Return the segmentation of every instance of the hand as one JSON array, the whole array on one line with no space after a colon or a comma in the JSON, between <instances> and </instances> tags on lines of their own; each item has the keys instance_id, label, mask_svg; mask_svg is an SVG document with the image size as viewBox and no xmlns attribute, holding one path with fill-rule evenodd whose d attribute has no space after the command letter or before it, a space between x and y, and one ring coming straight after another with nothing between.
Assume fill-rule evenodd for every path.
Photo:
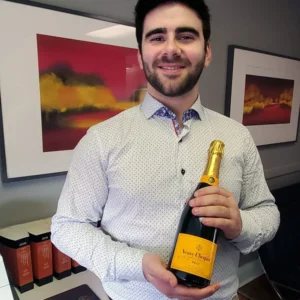
<instances>
[{"instance_id":1,"label":"hand","mask_svg":"<svg viewBox=\"0 0 300 300\"><path fill-rule=\"evenodd\" d=\"M145 278L158 290L169 298L172 299L176 298L180 300L197 300L204 299L214 294L220 287L219 283L215 283L203 289L186 287L178 284L177 280L173 273L172 273L166 269L167 265L160 256L152 253L146 253L143 258L142 265L143 270Z\"/></svg>"},{"instance_id":2,"label":"hand","mask_svg":"<svg viewBox=\"0 0 300 300\"><path fill-rule=\"evenodd\" d=\"M221 229L225 233L226 238L230 239L234 239L238 237L242 230L242 222L239 208L233 194L222 188L218 186L210 186L199 190L194 193L195 198L189 201L189 205L193 207L192 212L195 216L204 217L201 221L204 225Z\"/></svg>"}]
</instances>

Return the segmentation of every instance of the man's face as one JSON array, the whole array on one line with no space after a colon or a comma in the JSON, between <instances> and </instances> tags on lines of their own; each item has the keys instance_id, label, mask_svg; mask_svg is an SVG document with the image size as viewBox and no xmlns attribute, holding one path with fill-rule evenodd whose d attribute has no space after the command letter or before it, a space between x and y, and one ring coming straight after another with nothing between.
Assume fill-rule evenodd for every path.
<instances>
[{"instance_id":1,"label":"man's face","mask_svg":"<svg viewBox=\"0 0 300 300\"><path fill-rule=\"evenodd\" d=\"M175 97L183 95L195 88L202 72L203 68L208 66L211 58L211 52L209 43L205 52L205 41L203 35L202 22L194 11L184 5L177 3L162 5L151 12L145 17L142 44L142 53L139 53L139 59L140 65L144 70L148 83L148 89L150 93L154 90L167 97Z\"/></svg>"}]
</instances>

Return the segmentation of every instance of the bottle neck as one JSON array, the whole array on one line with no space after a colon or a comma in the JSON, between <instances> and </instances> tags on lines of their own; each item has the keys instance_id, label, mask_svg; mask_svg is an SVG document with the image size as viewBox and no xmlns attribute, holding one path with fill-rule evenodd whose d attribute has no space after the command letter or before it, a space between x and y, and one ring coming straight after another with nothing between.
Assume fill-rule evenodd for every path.
<instances>
[{"instance_id":1,"label":"bottle neck","mask_svg":"<svg viewBox=\"0 0 300 300\"><path fill-rule=\"evenodd\" d=\"M214 153L209 156L206 168L201 179L201 182L206 182L211 185L218 185L219 173L220 166L222 157L221 155L217 153Z\"/></svg>"}]
</instances>

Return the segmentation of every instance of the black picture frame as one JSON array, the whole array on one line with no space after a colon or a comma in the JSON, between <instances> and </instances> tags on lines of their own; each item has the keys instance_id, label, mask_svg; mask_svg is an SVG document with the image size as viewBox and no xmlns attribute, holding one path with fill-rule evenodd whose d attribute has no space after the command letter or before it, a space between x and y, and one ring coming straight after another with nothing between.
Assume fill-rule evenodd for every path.
<instances>
[{"instance_id":1,"label":"black picture frame","mask_svg":"<svg viewBox=\"0 0 300 300\"><path fill-rule=\"evenodd\" d=\"M300 59L237 45L228 45L227 72L225 102L225 115L245 125L250 131L257 146L285 143L296 142L297 138L299 122L300 92ZM271 94L277 93L278 84L283 87L285 86L293 86L293 90L289 89L287 95L282 98L266 98L270 95L266 91L271 88L276 86L276 90L274 89ZM264 118L263 112L266 116L267 112L282 107L287 108L277 121L272 119ZM284 103L284 97L288 98L291 96L290 102ZM287 121L288 112L288 106L290 106L290 119ZM250 119L249 114L252 115Z\"/></svg>"},{"instance_id":2,"label":"black picture frame","mask_svg":"<svg viewBox=\"0 0 300 300\"><path fill-rule=\"evenodd\" d=\"M29 163L28 160L28 156L23 152L22 145L25 145L30 142L20 133L20 135L15 134L14 139L14 146L9 146L9 139L7 136L10 134L6 123L8 117L4 117L7 113L4 103L10 100L4 94L4 86L6 82L5 77L7 73L3 71L1 74L1 63L0 65L0 128L0 140L1 162L1 168L2 182L6 183L18 181L35 179L54 176L66 175L68 170L68 166L70 162L72 154L72 149L68 153L68 162L61 168L47 170L48 167L46 166L38 171L27 170L23 172L21 171L17 174L10 171L10 167L12 164L16 164L15 169L18 168L17 163L12 158L8 159L10 152L17 152L14 157L23 156L24 163L28 165L27 169L33 168L35 164L34 156ZM62 15L72 17L74 22L72 25L76 24L76 20L88 22L98 22L102 27L105 22L112 23L116 25L121 25L133 27L134 23L120 21L102 16L90 14L45 4L24 0L6 0L1 3L7 6L9 5L15 8L22 7L32 11L33 14L42 13L46 11L51 11L52 20L59 16L61 20ZM41 34L41 28L37 27L36 32ZM3 52L2 55L2 61L10 59L9 57L3 58ZM13 22L15 22L15 16L10 16ZM34 22L29 17L27 22ZM21 22L18 30L22 30ZM50 156L49 161L48 165L51 164L51 158ZM133 47L137 49L137 44ZM15 124L21 128L20 124ZM45 157L45 162L49 159ZM59 22L57 18L55 22ZM0 12L0 19L1 17L1 10ZM31 25L34 27L35 23Z\"/></svg>"}]
</instances>

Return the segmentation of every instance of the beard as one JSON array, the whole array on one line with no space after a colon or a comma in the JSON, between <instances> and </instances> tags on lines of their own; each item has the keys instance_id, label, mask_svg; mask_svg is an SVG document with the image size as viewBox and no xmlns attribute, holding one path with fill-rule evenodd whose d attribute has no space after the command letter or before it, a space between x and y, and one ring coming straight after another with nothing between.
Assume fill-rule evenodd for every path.
<instances>
[{"instance_id":1,"label":"beard","mask_svg":"<svg viewBox=\"0 0 300 300\"><path fill-rule=\"evenodd\" d=\"M143 62L145 76L150 85L156 90L163 95L169 97L176 97L181 96L187 93L193 89L197 83L202 73L204 67L205 61L205 56L203 56L199 62L195 66L191 72L189 72L179 83L176 79L179 77L176 75L168 75L169 82L165 83L159 78L159 74L155 71L151 71L149 64L144 61ZM178 57L171 60L165 57L160 60L156 60L154 61L152 70L155 70L156 67L162 63L177 63L186 67L191 66L191 64L189 60Z\"/></svg>"}]
</instances>

